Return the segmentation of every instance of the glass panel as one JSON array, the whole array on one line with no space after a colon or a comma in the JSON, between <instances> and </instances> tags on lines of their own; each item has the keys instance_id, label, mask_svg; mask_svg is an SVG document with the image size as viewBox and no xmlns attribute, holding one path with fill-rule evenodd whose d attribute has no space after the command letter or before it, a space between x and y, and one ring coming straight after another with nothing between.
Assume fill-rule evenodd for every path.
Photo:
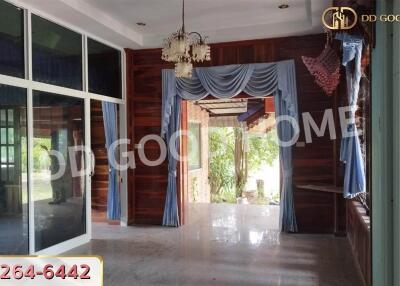
<instances>
[{"instance_id":1,"label":"glass panel","mask_svg":"<svg viewBox=\"0 0 400 286\"><path fill-rule=\"evenodd\" d=\"M7 122L7 118L6 111L7 110L3 109L1 110L0 111L0 125L2 126L6 126Z\"/></svg>"},{"instance_id":2,"label":"glass panel","mask_svg":"<svg viewBox=\"0 0 400 286\"><path fill-rule=\"evenodd\" d=\"M5 2L5 1L0 0L0 74L2 74L22 78L25 76L24 59L24 30L23 10Z\"/></svg>"},{"instance_id":3,"label":"glass panel","mask_svg":"<svg viewBox=\"0 0 400 286\"><path fill-rule=\"evenodd\" d=\"M82 37L81 35L35 15L32 15L32 46L33 68L33 80L42 82L80 90L82 90Z\"/></svg>"},{"instance_id":4,"label":"glass panel","mask_svg":"<svg viewBox=\"0 0 400 286\"><path fill-rule=\"evenodd\" d=\"M14 129L12 128L8 128L8 143L9 145L13 145L14 143Z\"/></svg>"},{"instance_id":5,"label":"glass panel","mask_svg":"<svg viewBox=\"0 0 400 286\"><path fill-rule=\"evenodd\" d=\"M84 170L84 152L73 152L69 154L69 148L84 145L84 101L80 99L42 92L34 91L33 96L34 118L33 159L35 163L33 173L33 193L35 214L35 250L38 251L81 235L86 233L85 190L85 177L81 174L74 171ZM56 152L65 160L59 160L55 155L50 155L49 151Z\"/></svg>"},{"instance_id":6,"label":"glass panel","mask_svg":"<svg viewBox=\"0 0 400 286\"><path fill-rule=\"evenodd\" d=\"M3 144L7 144L7 128L1 128L0 131L0 143Z\"/></svg>"},{"instance_id":7,"label":"glass panel","mask_svg":"<svg viewBox=\"0 0 400 286\"><path fill-rule=\"evenodd\" d=\"M2 146L0 149L1 150L0 154L1 152L1 163L6 163L8 162L7 157L7 148L6 146Z\"/></svg>"},{"instance_id":8,"label":"glass panel","mask_svg":"<svg viewBox=\"0 0 400 286\"><path fill-rule=\"evenodd\" d=\"M13 126L14 122L13 124L14 118L14 114L13 109L9 109L8 112L8 126Z\"/></svg>"},{"instance_id":9,"label":"glass panel","mask_svg":"<svg viewBox=\"0 0 400 286\"><path fill-rule=\"evenodd\" d=\"M15 180L15 169L14 165L9 165L8 168L8 179L11 183L12 182Z\"/></svg>"},{"instance_id":10,"label":"glass panel","mask_svg":"<svg viewBox=\"0 0 400 286\"><path fill-rule=\"evenodd\" d=\"M122 98L121 84L121 52L91 39L88 39L88 65L89 87L89 91L93 93L104 95L116 98Z\"/></svg>"},{"instance_id":11,"label":"glass panel","mask_svg":"<svg viewBox=\"0 0 400 286\"><path fill-rule=\"evenodd\" d=\"M8 163L14 163L14 146L9 146L8 149Z\"/></svg>"},{"instance_id":12,"label":"glass panel","mask_svg":"<svg viewBox=\"0 0 400 286\"><path fill-rule=\"evenodd\" d=\"M23 149L26 155L27 146L26 121L26 90L19 88L2 85L0 85L0 110L8 110L12 109L14 114L13 126L10 126L13 130L15 142L19 142L14 146L2 146L0 151L1 153L1 162L7 162L7 151L11 151L9 160L15 161L13 164L1 164L0 195L0 255L8 254L12 255L29 253L28 225L27 182L27 157L22 155Z\"/></svg>"},{"instance_id":13,"label":"glass panel","mask_svg":"<svg viewBox=\"0 0 400 286\"><path fill-rule=\"evenodd\" d=\"M7 170L7 168L8 170L7 165L1 165L1 180L2 182L6 182L8 179ZM4 239L3 237L2 242Z\"/></svg>"}]
</instances>

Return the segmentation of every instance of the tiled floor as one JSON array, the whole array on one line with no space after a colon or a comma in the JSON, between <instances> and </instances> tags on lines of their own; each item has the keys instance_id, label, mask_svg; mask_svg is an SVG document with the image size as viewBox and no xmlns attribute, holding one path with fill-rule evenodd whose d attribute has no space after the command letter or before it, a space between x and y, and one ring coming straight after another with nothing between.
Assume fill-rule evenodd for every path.
<instances>
[{"instance_id":1,"label":"tiled floor","mask_svg":"<svg viewBox=\"0 0 400 286\"><path fill-rule=\"evenodd\" d=\"M94 240L89 244L76 249L71 253L82 254L89 253L103 255L105 262L105 286L150 285L217 285L238 286L246 285L263 286L286 285L290 286L301 285L357 286L363 284L354 263L349 246L345 238L321 235L297 235L279 234L278 225L279 208L272 206L222 205L197 204L190 206L188 223L180 229L156 227L132 227L124 228L102 224L93 224Z\"/></svg>"}]
</instances>

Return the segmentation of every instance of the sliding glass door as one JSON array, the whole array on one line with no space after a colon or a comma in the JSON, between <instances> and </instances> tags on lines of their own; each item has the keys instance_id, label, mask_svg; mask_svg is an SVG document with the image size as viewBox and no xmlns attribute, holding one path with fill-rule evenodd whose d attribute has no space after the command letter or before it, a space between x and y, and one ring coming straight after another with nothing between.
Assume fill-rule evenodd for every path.
<instances>
[{"instance_id":1,"label":"sliding glass door","mask_svg":"<svg viewBox=\"0 0 400 286\"><path fill-rule=\"evenodd\" d=\"M52 254L61 253L91 240L91 171L95 162L91 160L90 103L94 100L118 104L121 112L121 136L126 136L124 53L122 47L114 47L68 26L51 21L31 10L12 4L18 0L0 0L0 255L9 254ZM121 175L124 179L114 176L114 183L121 187L124 201L121 221L126 224L127 216L126 171L122 171ZM114 196L118 202L119 186ZM127 147L122 147L121 152L126 151Z\"/></svg>"},{"instance_id":2,"label":"sliding glass door","mask_svg":"<svg viewBox=\"0 0 400 286\"><path fill-rule=\"evenodd\" d=\"M39 251L70 239L75 238L86 233L86 206L85 199L86 195L85 180L85 155L84 151L85 137L84 100L82 99L42 92L33 91L33 170L32 174L33 184L34 215L35 233L35 250Z\"/></svg>"},{"instance_id":3,"label":"sliding glass door","mask_svg":"<svg viewBox=\"0 0 400 286\"><path fill-rule=\"evenodd\" d=\"M25 254L29 252L28 204L27 187L27 122L26 118L27 110L27 93L25 89L0 84L0 254L14 253L15 254Z\"/></svg>"}]
</instances>

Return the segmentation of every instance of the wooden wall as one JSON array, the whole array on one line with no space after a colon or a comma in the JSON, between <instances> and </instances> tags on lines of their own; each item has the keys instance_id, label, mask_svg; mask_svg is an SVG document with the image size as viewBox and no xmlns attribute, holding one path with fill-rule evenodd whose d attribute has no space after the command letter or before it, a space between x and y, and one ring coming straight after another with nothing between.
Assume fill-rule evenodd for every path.
<instances>
[{"instance_id":1,"label":"wooden wall","mask_svg":"<svg viewBox=\"0 0 400 286\"><path fill-rule=\"evenodd\" d=\"M370 218L362 204L358 202L351 200L347 202L348 207L347 208L348 212L347 213L348 237L353 253L355 259L358 265L364 280L366 286L371 286L372 271L371 262L371 248L372 250L371 241Z\"/></svg>"},{"instance_id":2,"label":"wooden wall","mask_svg":"<svg viewBox=\"0 0 400 286\"><path fill-rule=\"evenodd\" d=\"M105 134L103 116L101 102L91 100L91 147L95 157L96 162L94 171L94 175L92 178L92 200L93 218L94 220L105 219L106 215L107 205L108 179L108 170L107 151L105 145Z\"/></svg>"},{"instance_id":3,"label":"wooden wall","mask_svg":"<svg viewBox=\"0 0 400 286\"><path fill-rule=\"evenodd\" d=\"M296 63L299 108L299 112L310 112L318 124L320 124L324 110L333 107L336 101L335 96L328 98L315 83L313 78L302 63L301 56L309 56L316 57L323 50L325 42L325 35L315 35L259 40L214 44L211 49L212 61L206 65L212 66L234 64L258 63L294 59ZM161 108L161 70L165 68L172 68L173 66L160 60L161 49L131 51L127 49L128 89L128 130L129 136L132 140L131 149L137 144L143 136L150 134L160 134ZM162 219L167 181L167 162L157 167L146 167L137 159L137 168L129 173L129 222L139 224L143 223L154 224L160 224ZM314 138L314 142L303 147L294 147L293 160L294 167L293 172L294 184L305 184L322 183L333 184L337 167L335 157L336 157L335 144L327 136L320 138ZM301 231L312 232L318 232L325 222L333 220L331 196L317 195L299 190L295 192L295 204L298 222ZM145 152L149 158L159 157L159 149L155 144L149 143L144 146ZM304 141L303 129L299 141Z\"/></svg>"}]
</instances>

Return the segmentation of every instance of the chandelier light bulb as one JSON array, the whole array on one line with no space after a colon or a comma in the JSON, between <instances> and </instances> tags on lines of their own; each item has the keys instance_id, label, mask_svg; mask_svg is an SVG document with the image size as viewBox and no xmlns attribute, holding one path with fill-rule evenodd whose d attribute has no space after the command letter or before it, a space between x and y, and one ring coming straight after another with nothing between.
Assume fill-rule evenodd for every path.
<instances>
[{"instance_id":1,"label":"chandelier light bulb","mask_svg":"<svg viewBox=\"0 0 400 286\"><path fill-rule=\"evenodd\" d=\"M208 44L202 43L204 44L194 44L192 48L192 56L194 61L197 62L209 61L211 60L210 51L210 46L206 45Z\"/></svg>"},{"instance_id":2,"label":"chandelier light bulb","mask_svg":"<svg viewBox=\"0 0 400 286\"><path fill-rule=\"evenodd\" d=\"M190 61L182 61L175 64L175 71L176 77L181 78L188 78L192 77L193 65Z\"/></svg>"},{"instance_id":3,"label":"chandelier light bulb","mask_svg":"<svg viewBox=\"0 0 400 286\"><path fill-rule=\"evenodd\" d=\"M193 68L192 62L197 62L210 61L211 59L210 46L206 44L205 39L201 34L194 32L189 33L185 32L185 27L184 0L183 0L182 13L182 28L173 34L168 38L164 40L161 59L165 61L175 63L175 71L177 77L191 77Z\"/></svg>"},{"instance_id":4,"label":"chandelier light bulb","mask_svg":"<svg viewBox=\"0 0 400 286\"><path fill-rule=\"evenodd\" d=\"M189 42L187 38L188 37L182 36L177 38L172 39L170 47L172 56L176 57L176 58L188 56L187 55L190 48Z\"/></svg>"}]
</instances>

